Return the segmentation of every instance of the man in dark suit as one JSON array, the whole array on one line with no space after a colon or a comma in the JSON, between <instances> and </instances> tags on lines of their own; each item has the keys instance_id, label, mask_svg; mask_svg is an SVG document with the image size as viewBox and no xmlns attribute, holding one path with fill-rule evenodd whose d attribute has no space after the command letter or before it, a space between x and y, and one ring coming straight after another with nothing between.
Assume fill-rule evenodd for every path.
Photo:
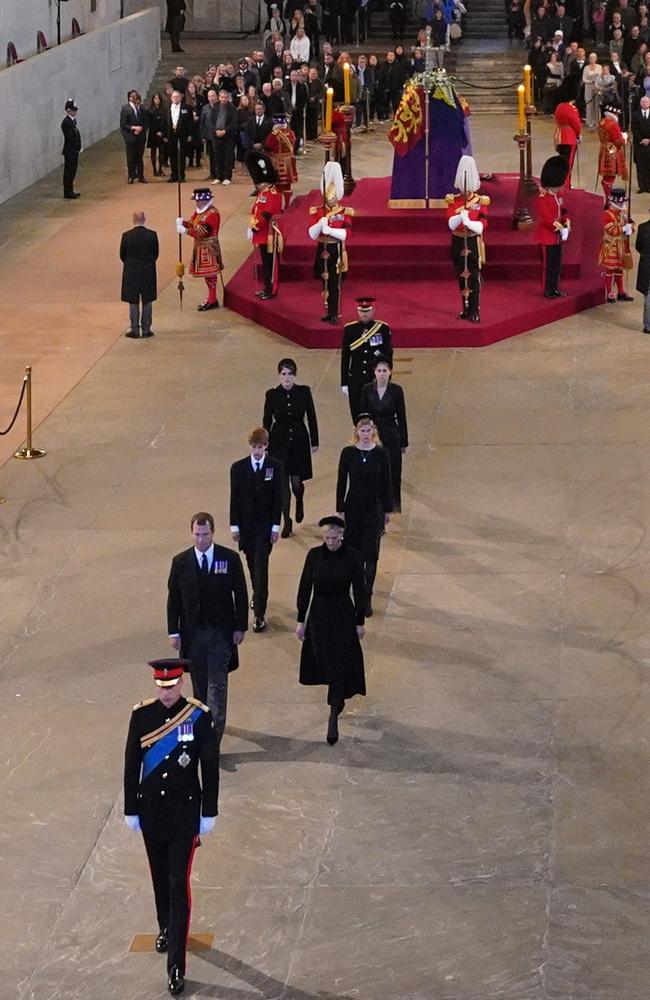
<instances>
[{"instance_id":1,"label":"man in dark suit","mask_svg":"<svg viewBox=\"0 0 650 1000\"><path fill-rule=\"evenodd\" d=\"M207 703L212 713L218 740L222 737L226 721L228 672L239 667L237 646L243 641L248 624L248 595L241 559L235 551L213 543L214 519L208 512L199 512L191 518L193 546L173 557L168 583L167 620L171 646L190 660L190 668L195 696Z\"/></svg>"},{"instance_id":2,"label":"man in dark suit","mask_svg":"<svg viewBox=\"0 0 650 1000\"><path fill-rule=\"evenodd\" d=\"M209 179L213 181L217 177L214 145L215 131L215 122L218 109L218 93L212 86L207 92L207 102L201 110L199 128L201 139L205 142L208 153L210 166L210 174Z\"/></svg>"},{"instance_id":3,"label":"man in dark suit","mask_svg":"<svg viewBox=\"0 0 650 1000\"><path fill-rule=\"evenodd\" d=\"M245 129L245 133L247 141L247 149L256 152L262 152L264 149L264 142L273 129L273 123L271 118L266 112L266 107L263 101L259 100L255 102L254 116L250 117L246 123Z\"/></svg>"},{"instance_id":4,"label":"man in dark suit","mask_svg":"<svg viewBox=\"0 0 650 1000\"><path fill-rule=\"evenodd\" d=\"M375 364L380 357L388 360L392 366L393 353L391 328L385 323L375 319L374 310L375 299L367 296L357 298L357 308L358 320L346 323L343 334L341 350L341 390L348 398L352 422L355 424L361 410L361 398L364 386L372 381Z\"/></svg>"},{"instance_id":5,"label":"man in dark suit","mask_svg":"<svg viewBox=\"0 0 650 1000\"><path fill-rule=\"evenodd\" d=\"M309 94L307 86L302 82L297 70L292 70L285 88L290 100L290 127L296 137L294 145L294 154L297 154L299 149L303 142L306 106L308 102Z\"/></svg>"},{"instance_id":6,"label":"man in dark suit","mask_svg":"<svg viewBox=\"0 0 650 1000\"><path fill-rule=\"evenodd\" d=\"M185 166L187 141L192 120L190 110L184 102L182 92L173 89L170 100L170 105L166 110L163 118L164 132L164 141L168 151L171 173L168 183L174 183L185 180Z\"/></svg>"},{"instance_id":7,"label":"man in dark suit","mask_svg":"<svg viewBox=\"0 0 650 1000\"><path fill-rule=\"evenodd\" d=\"M264 427L253 429L249 436L250 456L232 464L230 472L230 525L233 538L245 555L251 579L253 592L254 631L260 633L266 628L265 616L268 597L268 565L272 546L279 539L283 494L284 472L283 464L267 455L269 436Z\"/></svg>"},{"instance_id":8,"label":"man in dark suit","mask_svg":"<svg viewBox=\"0 0 650 1000\"><path fill-rule=\"evenodd\" d=\"M155 333L151 330L152 314L152 303L157 297L156 263L159 253L158 237L155 231L145 228L145 214L141 210L133 214L134 228L122 234L120 249L120 258L123 264L121 300L129 303L130 328L126 332L125 337L138 338L140 334L144 338L152 337Z\"/></svg>"},{"instance_id":9,"label":"man in dark suit","mask_svg":"<svg viewBox=\"0 0 650 1000\"><path fill-rule=\"evenodd\" d=\"M632 116L633 153L637 171L638 187L638 193L650 192L650 98L644 95L640 101L639 108Z\"/></svg>"},{"instance_id":10,"label":"man in dark suit","mask_svg":"<svg viewBox=\"0 0 650 1000\"><path fill-rule=\"evenodd\" d=\"M643 326L643 334L650 334L650 220L640 224L637 230L635 248L640 255L637 275L636 288L644 297Z\"/></svg>"},{"instance_id":11,"label":"man in dark suit","mask_svg":"<svg viewBox=\"0 0 650 1000\"><path fill-rule=\"evenodd\" d=\"M185 13L187 8L185 0L167 0L167 19L165 29L170 34L171 52L184 52L180 45L180 36L185 26Z\"/></svg>"},{"instance_id":12,"label":"man in dark suit","mask_svg":"<svg viewBox=\"0 0 650 1000\"><path fill-rule=\"evenodd\" d=\"M191 904L190 879L192 862L199 835L204 836L213 830L218 811L219 747L209 709L196 699L182 697L183 674L189 665L186 659L151 660L157 697L147 699L133 707L125 750L124 783L124 802L125 822L131 830L142 832L151 872L159 930L154 947L158 953L167 953L168 990L173 996L183 992Z\"/></svg>"},{"instance_id":13,"label":"man in dark suit","mask_svg":"<svg viewBox=\"0 0 650 1000\"><path fill-rule=\"evenodd\" d=\"M235 139L237 128L237 114L232 101L230 91L222 88L218 95L218 103L214 117L214 129L213 138L215 169L216 177L212 184L222 184L227 185L231 183L234 164Z\"/></svg>"},{"instance_id":14,"label":"man in dark suit","mask_svg":"<svg viewBox=\"0 0 650 1000\"><path fill-rule=\"evenodd\" d=\"M65 110L66 114L61 124L64 140L62 154L64 158L63 186L65 199L78 199L81 195L74 191L74 181L78 166L79 155L82 149L80 133L76 121L76 116L78 109L73 99L68 99L65 103Z\"/></svg>"},{"instance_id":15,"label":"man in dark suit","mask_svg":"<svg viewBox=\"0 0 650 1000\"><path fill-rule=\"evenodd\" d=\"M146 141L146 129L147 125L146 112L143 108L140 94L135 90L130 90L127 96L127 103L121 108L120 117L120 128L125 144L128 183L132 184L136 178L141 183L145 183L143 159Z\"/></svg>"}]
</instances>

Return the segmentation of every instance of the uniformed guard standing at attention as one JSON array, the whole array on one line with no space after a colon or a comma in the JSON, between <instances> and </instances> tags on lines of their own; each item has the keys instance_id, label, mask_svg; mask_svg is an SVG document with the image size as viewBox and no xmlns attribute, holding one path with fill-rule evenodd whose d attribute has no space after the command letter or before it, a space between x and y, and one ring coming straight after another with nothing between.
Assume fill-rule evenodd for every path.
<instances>
[{"instance_id":1,"label":"uniformed guard standing at attention","mask_svg":"<svg viewBox=\"0 0 650 1000\"><path fill-rule=\"evenodd\" d=\"M479 194L480 178L474 158L467 156L461 156L454 181L457 192L446 195L448 226L452 234L452 258L459 283L462 306L458 317L477 324L480 320L480 291L481 287L480 272L485 259L483 233L487 225L487 207L490 203L490 197Z\"/></svg>"},{"instance_id":2,"label":"uniformed guard standing at attention","mask_svg":"<svg viewBox=\"0 0 650 1000\"><path fill-rule=\"evenodd\" d=\"M214 827L218 810L219 748L211 715L207 707L196 699L182 697L183 674L189 667L189 661L181 659L150 660L158 697L148 699L135 706L132 713L126 745L124 778L125 820L130 829L142 832L151 872L159 930L155 943L156 952L167 953L168 990L173 996L183 992L191 905L190 876L194 852L199 843L198 836L209 833Z\"/></svg>"},{"instance_id":3,"label":"uniformed guard standing at attention","mask_svg":"<svg viewBox=\"0 0 650 1000\"><path fill-rule=\"evenodd\" d=\"M263 287L254 294L264 300L274 297L278 286L279 260L283 247L283 238L277 222L283 207L282 195L276 183L276 172L270 159L262 153L251 153L247 158L246 164L257 191L257 195L251 211L247 237L260 252L262 271Z\"/></svg>"},{"instance_id":4,"label":"uniformed guard standing at attention","mask_svg":"<svg viewBox=\"0 0 650 1000\"><path fill-rule=\"evenodd\" d=\"M380 357L389 361L392 367L393 353L391 328L385 323L374 318L374 298L365 296L357 299L358 320L345 324L341 349L341 388L343 393L347 395L353 424L361 412L361 398L364 385L373 381L375 364Z\"/></svg>"},{"instance_id":5,"label":"uniformed guard standing at attention","mask_svg":"<svg viewBox=\"0 0 650 1000\"><path fill-rule=\"evenodd\" d=\"M212 200L211 188L195 188L191 198L196 202L196 209L188 221L177 217L176 224L179 235L189 234L194 240L192 259L190 266L190 274L195 277L203 277L207 288L207 299L197 307L200 312L219 308L217 297L217 279L224 266L219 241L220 215Z\"/></svg>"},{"instance_id":6,"label":"uniformed guard standing at attention","mask_svg":"<svg viewBox=\"0 0 650 1000\"><path fill-rule=\"evenodd\" d=\"M340 165L334 161L328 161L325 165L321 180L321 190L323 194L323 204L309 208L310 214L315 220L308 230L310 238L318 243L314 264L314 277L323 281L323 300L327 310L320 320L337 326L339 316L342 278L348 267L346 242L354 209L342 206L340 202L344 193L343 177Z\"/></svg>"}]
</instances>

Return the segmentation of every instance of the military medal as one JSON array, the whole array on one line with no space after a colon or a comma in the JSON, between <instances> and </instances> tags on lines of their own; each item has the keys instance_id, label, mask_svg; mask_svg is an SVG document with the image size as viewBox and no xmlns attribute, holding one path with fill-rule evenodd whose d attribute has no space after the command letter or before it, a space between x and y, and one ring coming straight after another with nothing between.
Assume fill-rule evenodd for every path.
<instances>
[{"instance_id":1,"label":"military medal","mask_svg":"<svg viewBox=\"0 0 650 1000\"><path fill-rule=\"evenodd\" d=\"M187 767L191 760L191 758L184 749L182 754L179 756L178 761L179 765L183 768Z\"/></svg>"},{"instance_id":2,"label":"military medal","mask_svg":"<svg viewBox=\"0 0 650 1000\"><path fill-rule=\"evenodd\" d=\"M177 742L186 742L193 741L194 738L193 733L193 725L190 721L189 723L182 723L178 726L177 737Z\"/></svg>"}]
</instances>

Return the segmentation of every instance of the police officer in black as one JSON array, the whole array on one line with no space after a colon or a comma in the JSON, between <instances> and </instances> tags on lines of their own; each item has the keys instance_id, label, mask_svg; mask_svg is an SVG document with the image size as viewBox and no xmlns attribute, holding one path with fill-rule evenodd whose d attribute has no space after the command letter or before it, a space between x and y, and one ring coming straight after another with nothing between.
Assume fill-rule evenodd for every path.
<instances>
[{"instance_id":1,"label":"police officer in black","mask_svg":"<svg viewBox=\"0 0 650 1000\"><path fill-rule=\"evenodd\" d=\"M182 696L183 674L189 667L189 661L180 659L151 660L158 697L148 699L135 706L132 713L126 745L124 779L125 820L130 829L142 832L151 871L159 929L155 944L156 952L167 953L168 990L173 996L183 992L191 902L189 882L194 852L199 843L199 834L204 835L213 830L218 809L219 746L210 712L202 702Z\"/></svg>"},{"instance_id":2,"label":"police officer in black","mask_svg":"<svg viewBox=\"0 0 650 1000\"><path fill-rule=\"evenodd\" d=\"M78 108L74 100L68 99L65 103L65 110L66 114L61 124L64 140L62 154L64 158L63 186L65 199L78 199L81 195L74 191L74 182L77 170L79 157L82 147L80 133L76 121L76 116Z\"/></svg>"},{"instance_id":3,"label":"police officer in black","mask_svg":"<svg viewBox=\"0 0 650 1000\"><path fill-rule=\"evenodd\" d=\"M353 424L362 411L361 398L364 385L372 381L374 376L374 367L379 357L386 359L392 364L393 349L391 329L385 322L374 320L374 298L365 296L357 299L358 321L347 323L344 329L341 350L341 388L343 393L347 395Z\"/></svg>"}]
</instances>

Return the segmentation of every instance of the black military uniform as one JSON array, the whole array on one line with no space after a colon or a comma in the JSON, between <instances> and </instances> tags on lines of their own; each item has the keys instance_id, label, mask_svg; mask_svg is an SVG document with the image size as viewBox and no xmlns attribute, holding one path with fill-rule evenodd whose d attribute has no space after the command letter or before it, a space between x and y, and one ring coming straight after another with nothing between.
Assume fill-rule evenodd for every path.
<instances>
[{"instance_id":1,"label":"black military uniform","mask_svg":"<svg viewBox=\"0 0 650 1000\"><path fill-rule=\"evenodd\" d=\"M77 170L80 152L82 147L80 133L74 116L78 110L74 100L70 99L65 102L66 115L61 124L64 140L62 154L64 158L63 187L65 199L75 199L81 196L74 189L74 182Z\"/></svg>"},{"instance_id":2,"label":"black military uniform","mask_svg":"<svg viewBox=\"0 0 650 1000\"><path fill-rule=\"evenodd\" d=\"M182 992L191 904L189 881L194 851L199 842L200 817L215 817L218 811L219 749L210 712L200 701L180 697L169 709L157 698L148 699L133 707L125 751L124 787L125 815L130 818L138 816L151 871L160 934L156 941L156 951L167 951L168 987L173 994ZM172 659L151 661L156 683L160 688L173 686L190 666L187 660ZM199 762L201 767L201 782L198 774Z\"/></svg>"},{"instance_id":3,"label":"black military uniform","mask_svg":"<svg viewBox=\"0 0 650 1000\"><path fill-rule=\"evenodd\" d=\"M348 388L348 400L353 423L357 418L361 410L361 397L364 385L372 381L374 376L374 365L380 357L392 362L393 351L391 329L386 323L376 320L371 312L369 317L345 324L341 349L341 386ZM357 299L358 307L360 312L371 310L374 299L365 297Z\"/></svg>"}]
</instances>

